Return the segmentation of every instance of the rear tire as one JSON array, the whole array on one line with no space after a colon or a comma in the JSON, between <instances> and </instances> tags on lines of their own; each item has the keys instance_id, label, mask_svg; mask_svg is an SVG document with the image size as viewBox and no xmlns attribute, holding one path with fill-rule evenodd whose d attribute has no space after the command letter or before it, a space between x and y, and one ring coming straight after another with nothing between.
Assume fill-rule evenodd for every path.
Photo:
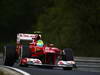
<instances>
[{"instance_id":1,"label":"rear tire","mask_svg":"<svg viewBox=\"0 0 100 75\"><path fill-rule=\"evenodd\" d=\"M17 58L16 53L16 47L14 46L4 46L3 57L3 64L7 66L13 66Z\"/></svg>"}]
</instances>

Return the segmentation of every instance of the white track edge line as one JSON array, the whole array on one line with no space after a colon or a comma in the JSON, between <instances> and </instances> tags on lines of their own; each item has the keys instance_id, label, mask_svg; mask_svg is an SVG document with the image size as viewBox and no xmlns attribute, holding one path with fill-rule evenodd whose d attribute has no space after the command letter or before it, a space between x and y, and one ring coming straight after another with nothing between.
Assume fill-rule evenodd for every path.
<instances>
[{"instance_id":1,"label":"white track edge line","mask_svg":"<svg viewBox=\"0 0 100 75\"><path fill-rule=\"evenodd\" d=\"M11 69L16 71L17 72L18 72L24 75L32 75L20 69L12 67L6 66L1 66L3 67Z\"/></svg>"}]
</instances>

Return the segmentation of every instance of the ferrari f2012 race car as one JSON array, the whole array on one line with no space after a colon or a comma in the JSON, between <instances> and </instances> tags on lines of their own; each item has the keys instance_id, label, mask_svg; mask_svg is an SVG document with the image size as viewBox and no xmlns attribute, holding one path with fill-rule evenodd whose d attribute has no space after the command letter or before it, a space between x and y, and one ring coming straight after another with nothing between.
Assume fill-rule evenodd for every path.
<instances>
[{"instance_id":1,"label":"ferrari f2012 race car","mask_svg":"<svg viewBox=\"0 0 100 75\"><path fill-rule=\"evenodd\" d=\"M4 64L5 65L9 66L13 66L15 64L13 63L18 63L20 67L21 66L27 67L30 66L44 66L53 67L51 68L56 67L60 67L64 69L68 69L72 70L76 64L75 63L73 55L71 48L67 48L62 50L58 48L55 47L54 44L44 44L42 40L41 39L41 34L28 34L21 33L17 34L17 42L16 46L8 45L4 46L3 56Z\"/></svg>"}]
</instances>

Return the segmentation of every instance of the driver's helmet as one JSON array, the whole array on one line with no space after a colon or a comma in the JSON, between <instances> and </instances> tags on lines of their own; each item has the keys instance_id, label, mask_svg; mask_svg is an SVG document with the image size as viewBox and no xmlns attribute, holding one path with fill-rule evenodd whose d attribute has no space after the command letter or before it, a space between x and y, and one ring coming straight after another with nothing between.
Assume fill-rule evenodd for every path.
<instances>
[{"instance_id":1,"label":"driver's helmet","mask_svg":"<svg viewBox=\"0 0 100 75\"><path fill-rule=\"evenodd\" d=\"M38 40L37 42L37 46L42 47L43 47L44 44L42 40Z\"/></svg>"}]
</instances>

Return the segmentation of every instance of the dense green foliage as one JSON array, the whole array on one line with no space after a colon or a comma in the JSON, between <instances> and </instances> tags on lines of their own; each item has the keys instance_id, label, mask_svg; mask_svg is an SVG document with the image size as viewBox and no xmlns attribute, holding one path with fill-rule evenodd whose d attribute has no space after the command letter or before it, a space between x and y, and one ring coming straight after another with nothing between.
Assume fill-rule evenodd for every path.
<instances>
[{"instance_id":1,"label":"dense green foliage","mask_svg":"<svg viewBox=\"0 0 100 75\"><path fill-rule=\"evenodd\" d=\"M40 16L38 23L38 28L45 33L46 33L47 37L45 39L49 40L47 41L52 41L52 42L57 44L57 46L61 48L70 47L74 49L76 55L96 56L100 56L100 50L99 52L100 47L99 44L100 37L99 33L100 25L98 24L99 22L99 14L97 13L100 9L99 5L99 1L95 0L77 0L55 0L55 7L49 8L47 12L44 14Z\"/></svg>"},{"instance_id":2,"label":"dense green foliage","mask_svg":"<svg viewBox=\"0 0 100 75\"><path fill-rule=\"evenodd\" d=\"M73 49L75 54L75 55L88 56L100 56L100 45L99 47L100 41L100 34L99 36L100 30L100 21L99 23L100 17L100 1L98 0L35 0L26 0L22 1L18 0L17 1L13 0L8 0L10 1L4 0L2 0L0 3L1 8L0 9L1 13L0 11L0 32L2 36L0 41L2 42L6 42L11 41L16 39L16 34L20 32L27 32L31 33L36 30L39 30L43 32L43 39L44 39L46 43L53 43L58 47L63 49L64 48L69 47Z\"/></svg>"}]
</instances>

